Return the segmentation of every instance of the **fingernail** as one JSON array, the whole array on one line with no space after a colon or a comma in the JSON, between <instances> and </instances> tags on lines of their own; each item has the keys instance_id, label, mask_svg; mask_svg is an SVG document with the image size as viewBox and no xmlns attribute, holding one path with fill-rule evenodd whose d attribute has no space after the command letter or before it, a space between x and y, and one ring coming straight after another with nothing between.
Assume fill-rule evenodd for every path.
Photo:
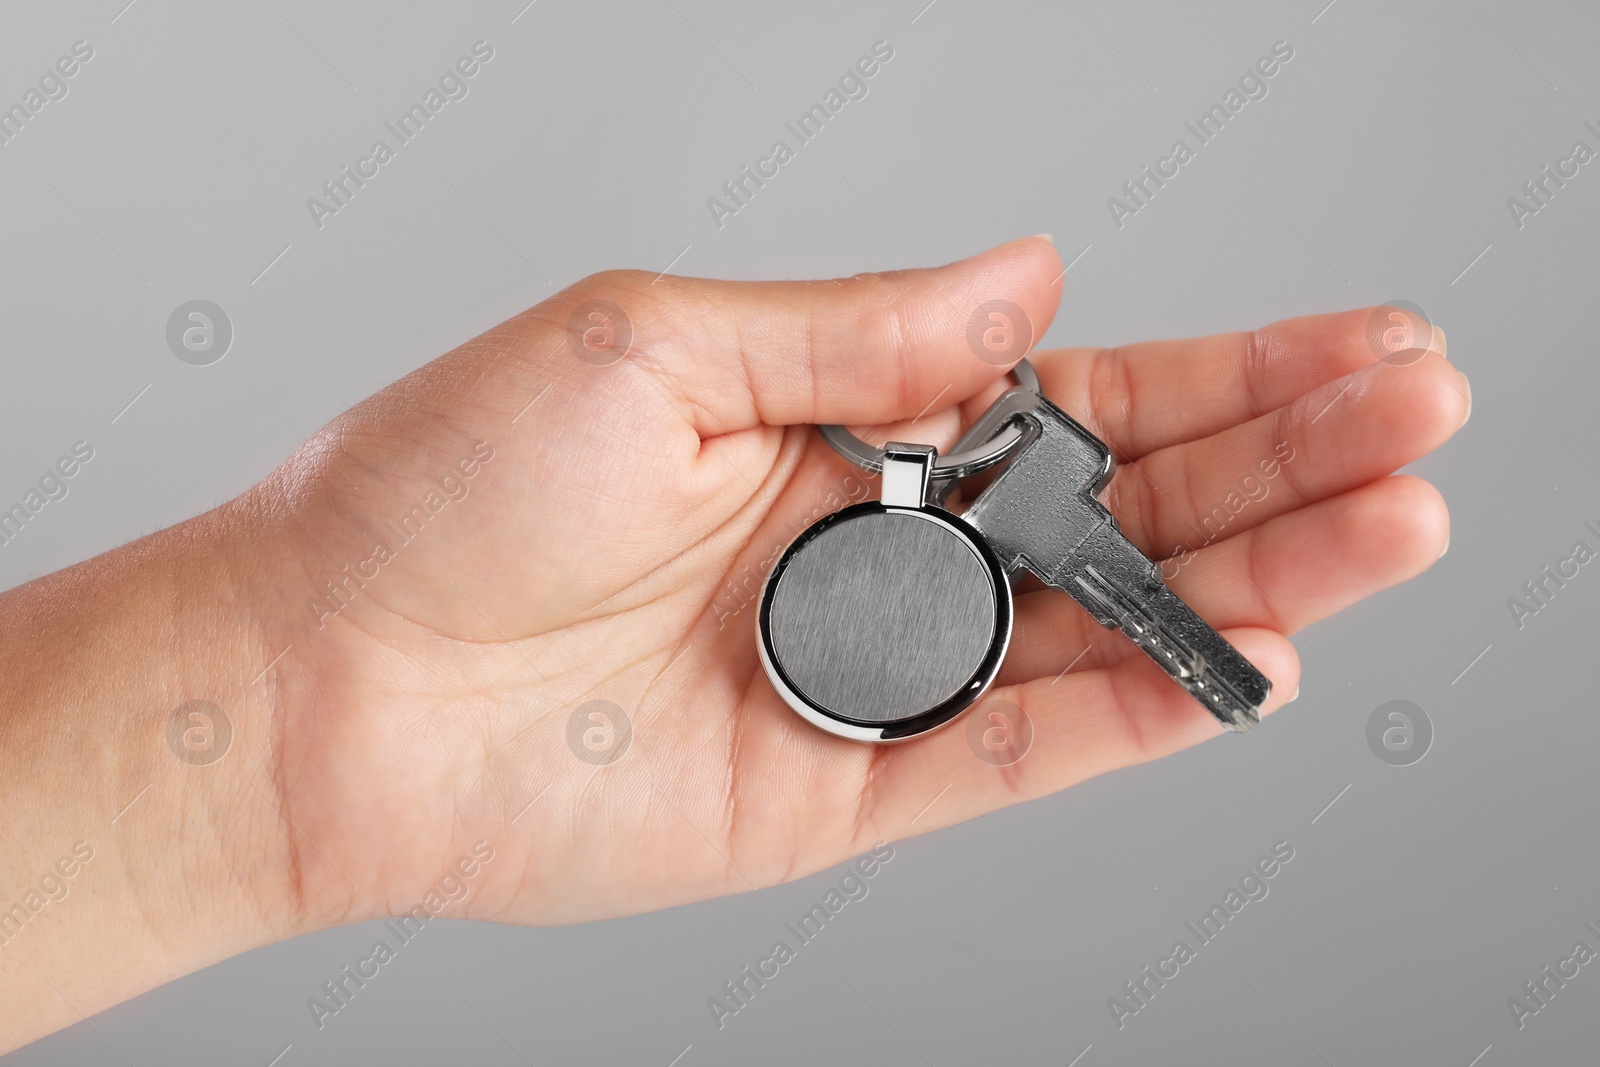
<instances>
[{"instance_id":1,"label":"fingernail","mask_svg":"<svg viewBox=\"0 0 1600 1067\"><path fill-rule=\"evenodd\" d=\"M1300 687L1298 684L1295 690L1285 703L1291 703L1298 699L1300 692Z\"/></svg>"},{"instance_id":2,"label":"fingernail","mask_svg":"<svg viewBox=\"0 0 1600 1067\"><path fill-rule=\"evenodd\" d=\"M1046 233L1040 233L1032 236L1036 238L1042 239L1054 245L1053 235Z\"/></svg>"},{"instance_id":3,"label":"fingernail","mask_svg":"<svg viewBox=\"0 0 1600 1067\"><path fill-rule=\"evenodd\" d=\"M1471 401L1471 392L1470 381L1465 374L1461 374L1461 385L1463 394L1467 402L1467 408L1459 425L1458 430L1465 426L1470 417L1472 408Z\"/></svg>"},{"instance_id":4,"label":"fingernail","mask_svg":"<svg viewBox=\"0 0 1600 1067\"><path fill-rule=\"evenodd\" d=\"M1447 353L1447 343L1445 334L1441 327L1436 325L1432 327L1432 339L1430 345L1430 350L1435 351L1443 357L1448 358Z\"/></svg>"},{"instance_id":5,"label":"fingernail","mask_svg":"<svg viewBox=\"0 0 1600 1067\"><path fill-rule=\"evenodd\" d=\"M1436 558L1436 560L1444 557L1448 550L1450 542L1448 536L1447 537L1445 544Z\"/></svg>"}]
</instances>

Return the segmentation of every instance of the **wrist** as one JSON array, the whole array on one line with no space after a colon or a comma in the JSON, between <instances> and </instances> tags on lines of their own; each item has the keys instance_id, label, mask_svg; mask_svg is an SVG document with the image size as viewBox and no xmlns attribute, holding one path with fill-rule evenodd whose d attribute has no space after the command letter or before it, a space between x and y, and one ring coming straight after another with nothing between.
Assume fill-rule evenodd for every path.
<instances>
[{"instance_id":1,"label":"wrist","mask_svg":"<svg viewBox=\"0 0 1600 1067\"><path fill-rule=\"evenodd\" d=\"M0 797L8 816L0 875L0 978L17 1008L0 1028L0 1047L29 1039L191 970L308 928L307 910L297 891L290 830L279 814L275 690L269 663L282 649L260 610L272 567L269 558L249 552L242 507L231 505L0 595L0 668L9 680L0 707L0 757L8 767ZM33 980L48 976L56 991Z\"/></svg>"}]
</instances>

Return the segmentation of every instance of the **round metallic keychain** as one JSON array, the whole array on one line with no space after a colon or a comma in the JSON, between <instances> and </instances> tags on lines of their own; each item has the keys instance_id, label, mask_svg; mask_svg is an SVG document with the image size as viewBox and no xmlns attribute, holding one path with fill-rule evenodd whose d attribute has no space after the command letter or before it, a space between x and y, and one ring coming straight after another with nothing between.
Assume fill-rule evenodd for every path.
<instances>
[{"instance_id":1,"label":"round metallic keychain","mask_svg":"<svg viewBox=\"0 0 1600 1067\"><path fill-rule=\"evenodd\" d=\"M931 503L939 486L999 463L1022 441L1023 430L1009 426L982 446L941 458L927 445L891 444L880 450L870 447L840 426L820 428L831 446L860 467L883 473L882 499L851 505L814 523L783 553L764 586L757 620L761 661L777 692L791 708L818 727L844 738L880 742L906 740L945 725L978 700L993 682L1008 647L1012 626L1012 595L1006 571L981 534L957 516ZM1026 360L1014 372L1023 386L1037 390L1038 378Z\"/></svg>"}]
</instances>

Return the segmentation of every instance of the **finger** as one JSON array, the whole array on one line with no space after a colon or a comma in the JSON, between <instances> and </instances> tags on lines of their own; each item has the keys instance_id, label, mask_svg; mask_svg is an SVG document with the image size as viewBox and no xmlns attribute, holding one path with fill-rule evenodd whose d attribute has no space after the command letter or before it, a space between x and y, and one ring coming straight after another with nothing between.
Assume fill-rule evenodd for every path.
<instances>
[{"instance_id":1,"label":"finger","mask_svg":"<svg viewBox=\"0 0 1600 1067\"><path fill-rule=\"evenodd\" d=\"M1069 674L1053 685L1048 678L996 690L952 726L921 740L883 750L861 831L868 842L941 828L1018 802L1050 794L1088 778L1175 752L1223 732L1216 719L1152 663L1139 657L1105 669ZM1273 689L1265 713L1286 704L1298 688L1299 668L1296 652L1286 637L1268 629L1232 629L1222 634L1272 679ZM1014 709L1019 709L1029 729L1017 730Z\"/></svg>"},{"instance_id":2,"label":"finger","mask_svg":"<svg viewBox=\"0 0 1600 1067\"><path fill-rule=\"evenodd\" d=\"M1428 352L1411 365L1381 362L1318 388L1274 412L1199 441L1161 449L1117 470L1105 498L1129 538L1147 554L1159 557L1178 555L1258 526L1269 519L1391 473L1438 447L1463 424L1471 407L1467 380L1439 356Z\"/></svg>"},{"instance_id":3,"label":"finger","mask_svg":"<svg viewBox=\"0 0 1600 1067\"><path fill-rule=\"evenodd\" d=\"M584 314L570 328L567 321L588 305L602 301L600 341L628 339L627 352L608 365L580 368L596 383L613 373L645 373L655 376L681 403L703 438L766 424L829 423L873 424L914 417L938 404L953 405L1004 373L1048 327L1061 291L1061 263L1048 238L1024 238L942 267L858 275L849 279L791 282L734 282L619 271L598 275L548 301L530 314L583 335ZM1000 314L1001 345L986 347L968 341L974 322L987 323L991 314Z\"/></svg>"},{"instance_id":4,"label":"finger","mask_svg":"<svg viewBox=\"0 0 1600 1067\"><path fill-rule=\"evenodd\" d=\"M1391 476L1271 520L1251 531L1162 564L1169 586L1214 628L1259 627L1292 634L1367 597L1418 575L1438 560L1449 540L1449 515L1441 494L1427 482L1408 476ZM1012 643L998 681L1002 686L1039 678L1052 679L1068 668L1087 671L1142 654L1118 632L1105 630L1069 597L1052 589L1017 598Z\"/></svg>"},{"instance_id":5,"label":"finger","mask_svg":"<svg viewBox=\"0 0 1600 1067\"><path fill-rule=\"evenodd\" d=\"M1379 307L1284 319L1254 332L1238 332L1186 340L1145 342L1120 346L1040 352L1033 357L1047 395L1106 440L1123 460L1212 434L1282 407L1302 394L1399 352L1412 359L1421 348L1445 355L1444 333L1404 308Z\"/></svg>"}]
</instances>

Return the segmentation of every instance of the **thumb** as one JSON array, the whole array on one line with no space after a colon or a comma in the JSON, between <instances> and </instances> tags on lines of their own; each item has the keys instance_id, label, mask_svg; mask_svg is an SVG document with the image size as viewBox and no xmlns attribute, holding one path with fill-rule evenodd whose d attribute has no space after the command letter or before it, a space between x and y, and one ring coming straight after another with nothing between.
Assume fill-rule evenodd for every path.
<instances>
[{"instance_id":1,"label":"thumb","mask_svg":"<svg viewBox=\"0 0 1600 1067\"><path fill-rule=\"evenodd\" d=\"M588 360L572 371L604 389L611 374L648 374L681 403L703 438L757 426L808 423L878 424L915 417L941 399L951 405L979 391L1027 354L1049 325L1061 292L1061 263L1048 236L1016 240L943 267L888 272L827 281L738 282L651 275L634 271L605 272L584 281L536 309L545 321L584 321L572 312L597 306L623 321L604 337L627 336L628 346L621 358Z\"/></svg>"}]
</instances>

